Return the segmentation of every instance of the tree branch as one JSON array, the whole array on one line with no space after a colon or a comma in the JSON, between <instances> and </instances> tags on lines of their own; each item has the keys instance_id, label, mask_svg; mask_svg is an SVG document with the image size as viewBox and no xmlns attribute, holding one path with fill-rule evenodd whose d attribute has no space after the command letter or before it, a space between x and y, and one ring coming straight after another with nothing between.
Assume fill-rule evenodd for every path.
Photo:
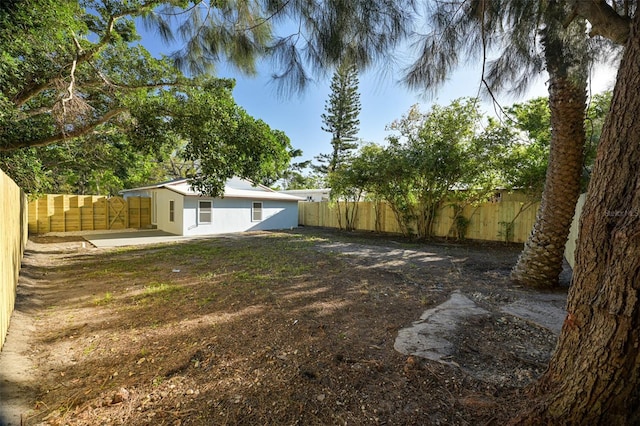
<instances>
[{"instance_id":1,"label":"tree branch","mask_svg":"<svg viewBox=\"0 0 640 426\"><path fill-rule=\"evenodd\" d=\"M115 25L118 19L128 16L137 16L147 10L152 9L163 2L160 0L152 0L135 8L126 9L117 14L111 15L108 20L104 33L96 43L89 49L78 55L74 59L75 67L91 59L103 49L111 40ZM51 87L52 83L58 76L54 76L40 84L33 86L13 99L13 101L17 107L21 107L31 99L43 91ZM61 69L65 68L72 64L65 64ZM74 41L77 42L74 36Z\"/></svg>"},{"instance_id":2,"label":"tree branch","mask_svg":"<svg viewBox=\"0 0 640 426\"><path fill-rule=\"evenodd\" d=\"M110 42L117 20L127 16L138 16L143 12L154 8L163 2L160 0L151 0L146 3L139 6L123 10L119 13L111 15L108 20L105 33L93 47L78 57L78 63L84 62L90 59L101 50L104 46Z\"/></svg>"},{"instance_id":3,"label":"tree branch","mask_svg":"<svg viewBox=\"0 0 640 426\"><path fill-rule=\"evenodd\" d=\"M568 25L575 16L580 16L587 20L591 25L590 36L594 37L599 35L608 39L617 44L624 45L629 37L631 22L630 16L621 16L604 0L573 0L573 14L565 24Z\"/></svg>"},{"instance_id":4,"label":"tree branch","mask_svg":"<svg viewBox=\"0 0 640 426\"><path fill-rule=\"evenodd\" d=\"M75 36L72 37L76 46L76 58L74 58L70 72L70 81L69 85L67 89L68 95L61 98L63 113L63 118L66 114L66 104L72 100L74 96L74 88L76 79L75 74L76 69L77 65L77 57L81 54L82 50L80 44Z\"/></svg>"},{"instance_id":5,"label":"tree branch","mask_svg":"<svg viewBox=\"0 0 640 426\"><path fill-rule=\"evenodd\" d=\"M110 81L100 72L101 81L94 80L94 81L85 82L80 85L80 89L85 88L101 88L106 86L123 91L131 91L141 89L153 89L167 87L199 87L200 85L195 83L191 84L189 82L180 80L160 82L137 84L132 85L116 83Z\"/></svg>"},{"instance_id":6,"label":"tree branch","mask_svg":"<svg viewBox=\"0 0 640 426\"><path fill-rule=\"evenodd\" d=\"M62 132L37 140L27 140L9 145L0 145L0 152L6 152L21 148L46 146L54 143L79 137L89 134L91 132L97 127L107 122L118 115L126 111L126 108L118 108L108 112L97 120L82 127L76 129L70 132Z\"/></svg>"},{"instance_id":7,"label":"tree branch","mask_svg":"<svg viewBox=\"0 0 640 426\"><path fill-rule=\"evenodd\" d=\"M48 106L31 109L27 111L21 111L16 119L17 122L31 118L39 115L51 113L55 104L52 106Z\"/></svg>"}]
</instances>

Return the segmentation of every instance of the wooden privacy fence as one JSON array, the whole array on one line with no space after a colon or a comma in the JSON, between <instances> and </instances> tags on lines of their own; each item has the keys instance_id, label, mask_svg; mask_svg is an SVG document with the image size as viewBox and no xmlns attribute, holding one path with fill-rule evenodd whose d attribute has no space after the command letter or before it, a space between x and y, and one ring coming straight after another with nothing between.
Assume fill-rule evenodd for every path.
<instances>
[{"instance_id":1,"label":"wooden privacy fence","mask_svg":"<svg viewBox=\"0 0 640 426\"><path fill-rule=\"evenodd\" d=\"M527 200L503 200L498 202L488 202L473 206L466 206L462 212L462 216L468 220L464 237L470 239L496 241L525 242L531 232L539 205L539 201ZM357 207L357 214L355 222L355 229L391 233L401 233L401 229L391 208L386 202L358 202ZM339 228L338 213L338 204L330 202L299 202L299 225ZM447 205L439 210L434 225L434 235L440 237L456 237L454 222L455 212L453 205ZM346 222L344 218L344 203L340 203L340 210L343 216L342 223ZM352 207L356 203L349 203Z\"/></svg>"},{"instance_id":2,"label":"wooden privacy fence","mask_svg":"<svg viewBox=\"0 0 640 426\"><path fill-rule=\"evenodd\" d=\"M4 343L10 320L14 308L18 278L21 262L28 236L27 231L27 198L20 188L6 175L0 169L0 302L0 350Z\"/></svg>"},{"instance_id":3,"label":"wooden privacy fence","mask_svg":"<svg viewBox=\"0 0 640 426\"><path fill-rule=\"evenodd\" d=\"M146 228L151 226L151 199L146 197L131 197L127 198L84 195L58 195L48 194L29 202L29 213L28 228L30 233L61 232L91 230L115 230L129 228Z\"/></svg>"}]
</instances>

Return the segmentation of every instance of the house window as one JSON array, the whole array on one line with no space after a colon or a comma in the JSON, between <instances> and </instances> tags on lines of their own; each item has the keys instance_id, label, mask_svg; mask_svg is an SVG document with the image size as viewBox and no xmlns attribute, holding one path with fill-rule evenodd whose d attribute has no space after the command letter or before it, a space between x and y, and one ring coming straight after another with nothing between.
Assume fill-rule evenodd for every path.
<instances>
[{"instance_id":1,"label":"house window","mask_svg":"<svg viewBox=\"0 0 640 426\"><path fill-rule=\"evenodd\" d=\"M212 201L199 201L199 224L212 223Z\"/></svg>"},{"instance_id":2,"label":"house window","mask_svg":"<svg viewBox=\"0 0 640 426\"><path fill-rule=\"evenodd\" d=\"M262 220L263 212L263 207L262 202L253 202L252 205L252 221L260 221Z\"/></svg>"},{"instance_id":3,"label":"house window","mask_svg":"<svg viewBox=\"0 0 640 426\"><path fill-rule=\"evenodd\" d=\"M174 222L175 216L175 204L174 200L170 200L169 203L169 222Z\"/></svg>"}]
</instances>

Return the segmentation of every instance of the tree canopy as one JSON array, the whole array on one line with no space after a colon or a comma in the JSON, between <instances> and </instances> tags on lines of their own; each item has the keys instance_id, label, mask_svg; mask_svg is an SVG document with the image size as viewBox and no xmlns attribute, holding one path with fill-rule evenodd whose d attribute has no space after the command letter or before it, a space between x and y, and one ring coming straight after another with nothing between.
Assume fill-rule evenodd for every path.
<instances>
[{"instance_id":1,"label":"tree canopy","mask_svg":"<svg viewBox=\"0 0 640 426\"><path fill-rule=\"evenodd\" d=\"M83 135L124 114L133 98L142 96L141 92L169 86L189 86L191 81L169 69L173 64L195 76L208 72L223 59L245 72L253 73L258 58L270 58L280 70L273 77L292 88L303 88L311 78L308 69L324 70L348 57L360 65L367 65L394 43L403 32L409 15L396 4L381 4L374 7L362 0L350 2L350 7L340 6L331 1L314 3L279 1L251 2L190 2L182 0L134 0L125 3L107 0L61 1L34 0L27 2L7 1L0 7L0 48L3 54L0 60L0 105L2 112L0 119L0 150L43 145ZM136 44L138 37L135 26L141 22L156 30L163 39L181 41L185 45L165 60L152 61L147 52ZM291 19L299 23L299 29L281 36L274 33L273 24Z\"/></svg>"},{"instance_id":2,"label":"tree canopy","mask_svg":"<svg viewBox=\"0 0 640 426\"><path fill-rule=\"evenodd\" d=\"M388 138L388 146L369 144L363 146L358 155L333 173L332 181L338 184L340 193L357 193L366 192L367 197L388 202L405 234L425 238L432 237L433 224L437 211L444 202L467 202L482 201L495 190L503 175L500 165L507 163L501 160L509 153L508 147L513 141L513 132L493 121L482 130L481 117L476 99L459 99L446 106L434 105L430 111L423 114L416 105L388 127L395 133Z\"/></svg>"},{"instance_id":3,"label":"tree canopy","mask_svg":"<svg viewBox=\"0 0 640 426\"><path fill-rule=\"evenodd\" d=\"M45 178L54 170L58 179L69 170L77 170L77 176L94 172L92 168L105 161L111 162L111 176L102 176L102 181L111 181L114 185L138 182L144 177L151 178L154 173L133 169L149 167L149 161L165 159L177 148L184 147L183 154L197 169L193 179L198 188L215 193L221 190L224 180L234 174L259 181L278 174L287 167L292 150L286 135L251 117L234 102L232 95L234 81L204 76L187 77L175 67L175 61L168 57L154 58L138 42L134 18L150 20L159 6L184 7L186 2L129 2L125 4L107 1L65 2L33 1L31 9L18 2L6 2L0 8L0 20L5 24L0 31L0 71L0 160L26 189L42 190L57 185ZM229 49L225 55L249 72L252 65L231 51L240 36L236 35L224 41ZM77 190L81 191L94 176L79 179ZM104 185L93 185L92 189L105 191ZM62 144L65 148L50 148L55 144ZM258 28L250 33L257 37ZM92 163L95 154L100 160ZM157 28L163 30L162 21Z\"/></svg>"}]
</instances>

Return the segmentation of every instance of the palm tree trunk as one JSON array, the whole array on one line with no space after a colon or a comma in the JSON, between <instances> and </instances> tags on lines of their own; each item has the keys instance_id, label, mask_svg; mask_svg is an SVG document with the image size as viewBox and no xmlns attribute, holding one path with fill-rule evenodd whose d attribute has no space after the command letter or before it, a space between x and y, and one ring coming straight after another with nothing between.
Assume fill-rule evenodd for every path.
<instances>
[{"instance_id":1,"label":"palm tree trunk","mask_svg":"<svg viewBox=\"0 0 640 426\"><path fill-rule=\"evenodd\" d=\"M547 19L548 25L543 35L545 54L549 76L549 102L552 128L549 161L541 204L538 211L536 223L511 274L512 280L533 287L557 287L562 267L564 250L570 229L580 188L580 178L584 155L585 133L584 125L586 105L586 62L582 60L586 51L586 36L584 32L584 22L571 24L579 27L577 32L574 27L573 33L562 28L563 16L562 6L551 1Z\"/></svg>"}]
</instances>

